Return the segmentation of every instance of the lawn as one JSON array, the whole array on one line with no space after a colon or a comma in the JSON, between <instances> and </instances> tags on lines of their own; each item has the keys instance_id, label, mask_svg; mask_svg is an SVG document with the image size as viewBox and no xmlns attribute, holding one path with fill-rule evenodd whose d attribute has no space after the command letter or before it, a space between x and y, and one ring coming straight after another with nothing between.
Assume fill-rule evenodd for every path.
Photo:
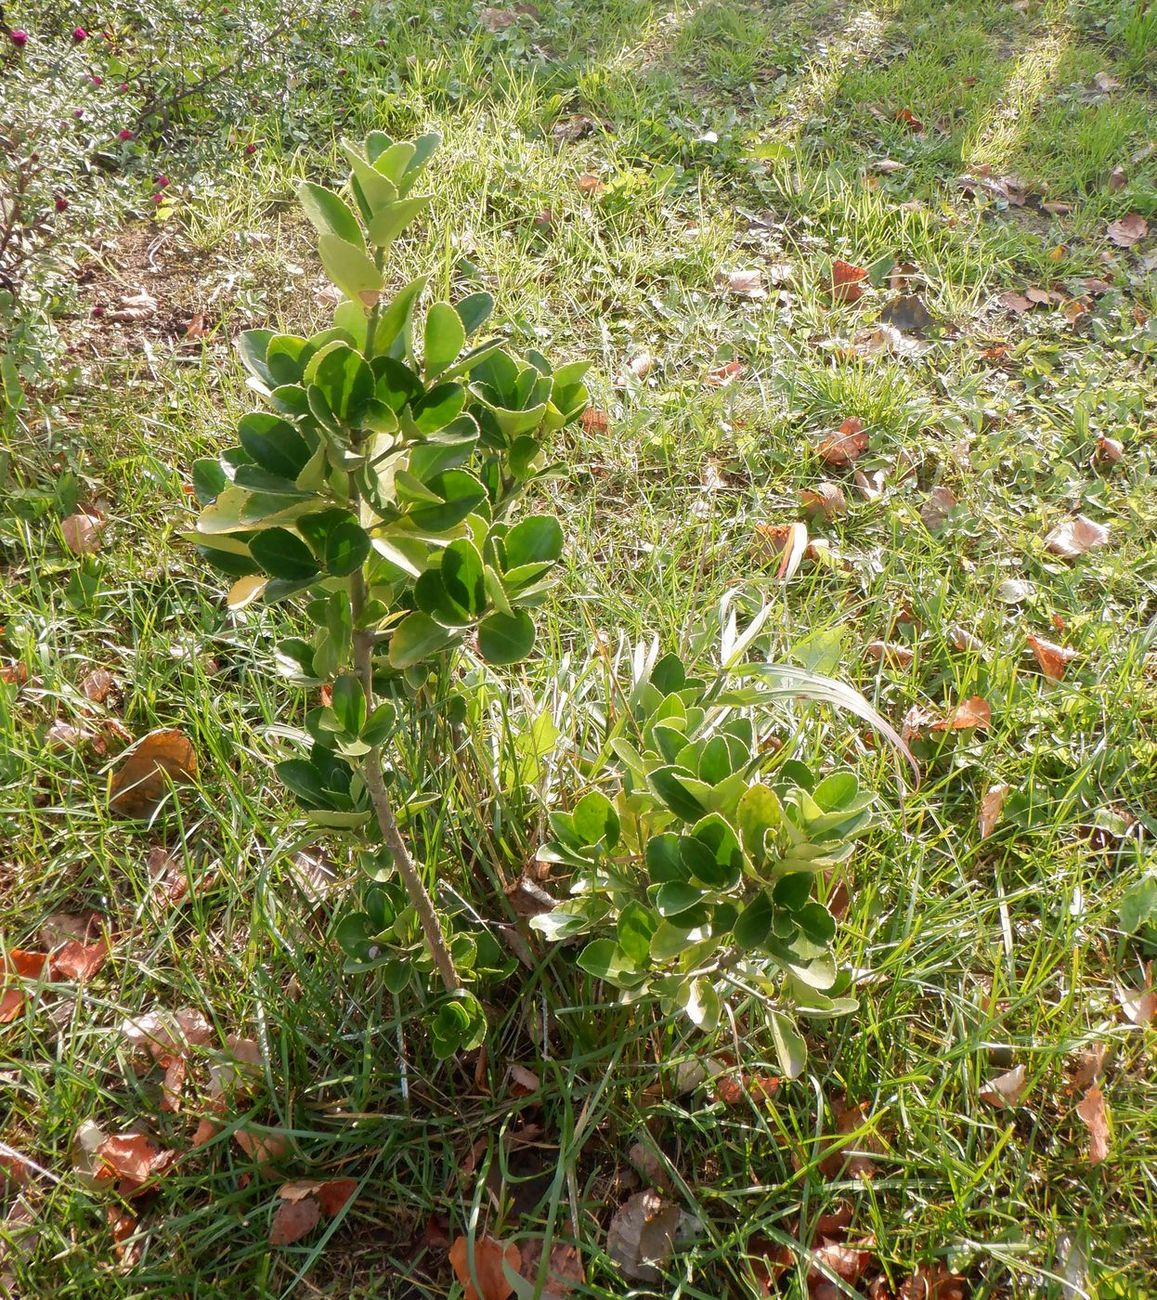
<instances>
[{"instance_id":1,"label":"lawn","mask_svg":"<svg viewBox=\"0 0 1157 1300\"><path fill-rule=\"evenodd\" d=\"M0 251L0 946L0 1295L460 1297L450 1247L463 1238L481 1268L494 1241L515 1242L527 1278L543 1249L567 1278L525 1296L1151 1297L1157 1282L1157 563L1157 10L1140 0L894 0L771 4L577 0L488 8L450 1L73 5L8 4L0 17L0 213L9 211L24 166L44 222ZM431 269L434 297L487 288L511 346L592 363L588 413L552 437L559 473L535 490L566 530L564 574L540 613L536 651L519 668L476 674L470 726L427 774L437 710L416 711L398 745L395 777L419 802L408 831L441 900L506 939L516 973L486 985L486 1048L439 1063L429 1048L425 996L347 967L337 929L365 888L346 841L308 825L271 772L299 743L310 698L275 673L268 647L302 625L293 604L227 609L224 580L181 537L194 520L193 462L220 453L253 400L233 344L246 327L303 333L326 327L334 304L294 191L345 177L336 143L375 131L442 135L433 205L391 255L392 287ZM569 809L596 779L589 756L637 647L659 646L710 672L732 613L743 623L767 607L753 656L825 672L859 690L908 740L921 782L851 715L801 702L764 717L771 738L819 772L849 766L876 796L874 829L818 888L834 916L855 1014L804 1019L807 1069L787 1079L771 1036L745 1014L705 1038L682 1019L630 1004L525 925L535 892L566 889L540 855L548 810ZM180 728L197 754L197 780L147 820L115 815L106 780L124 746L155 728ZM118 1196L91 1177L101 1133L162 1152L142 1195ZM622 1275L620 1206L652 1187L654 1277ZM305 1179L342 1189L322 1221L288 1245L269 1242ZM47 951L78 936L107 957L87 979L60 962L20 977L10 952ZM157 1048L158 1025L181 1010L181 1051ZM514 1284L492 1278L483 1300L506 1300Z\"/></svg>"}]
</instances>

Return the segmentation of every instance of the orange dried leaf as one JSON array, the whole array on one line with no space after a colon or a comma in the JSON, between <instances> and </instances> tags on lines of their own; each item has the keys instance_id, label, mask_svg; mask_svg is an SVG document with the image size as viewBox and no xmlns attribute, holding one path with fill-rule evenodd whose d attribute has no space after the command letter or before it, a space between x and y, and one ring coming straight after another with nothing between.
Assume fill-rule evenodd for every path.
<instances>
[{"instance_id":1,"label":"orange dried leaf","mask_svg":"<svg viewBox=\"0 0 1157 1300\"><path fill-rule=\"evenodd\" d=\"M604 182L594 174L588 173L582 173L577 180L577 187L581 193L597 197L605 188Z\"/></svg>"},{"instance_id":2,"label":"orange dried leaf","mask_svg":"<svg viewBox=\"0 0 1157 1300\"><path fill-rule=\"evenodd\" d=\"M194 781L197 773L196 754L190 741L177 729L164 728L149 733L127 754L111 777L109 788L109 806L117 814L132 818L145 818L153 813L169 789L170 782L178 784Z\"/></svg>"},{"instance_id":3,"label":"orange dried leaf","mask_svg":"<svg viewBox=\"0 0 1157 1300\"><path fill-rule=\"evenodd\" d=\"M846 466L857 460L869 447L869 437L863 430L863 423L858 417L849 417L843 421L837 430L824 435L817 448L817 453L825 463L835 466Z\"/></svg>"},{"instance_id":4,"label":"orange dried leaf","mask_svg":"<svg viewBox=\"0 0 1157 1300\"><path fill-rule=\"evenodd\" d=\"M867 278L867 269L835 258L831 265L831 276L830 293L833 301L843 304L852 304L861 298L864 290L861 282Z\"/></svg>"},{"instance_id":5,"label":"orange dried leaf","mask_svg":"<svg viewBox=\"0 0 1157 1300\"><path fill-rule=\"evenodd\" d=\"M289 1139L283 1132L271 1131L260 1134L250 1129L236 1129L233 1134L234 1139L238 1146L261 1167L282 1160L289 1151Z\"/></svg>"},{"instance_id":6,"label":"orange dried leaf","mask_svg":"<svg viewBox=\"0 0 1157 1300\"><path fill-rule=\"evenodd\" d=\"M976 728L987 729L991 723L991 706L982 697L973 696L960 704L949 717L933 723L930 729L935 732Z\"/></svg>"},{"instance_id":7,"label":"orange dried leaf","mask_svg":"<svg viewBox=\"0 0 1157 1300\"><path fill-rule=\"evenodd\" d=\"M581 424L584 431L596 433L606 432L610 424L610 418L607 411L592 407L587 407L584 411L581 418Z\"/></svg>"},{"instance_id":8,"label":"orange dried leaf","mask_svg":"<svg viewBox=\"0 0 1157 1300\"><path fill-rule=\"evenodd\" d=\"M777 1092L779 1085L778 1077L766 1074L752 1075L745 1072L738 1072L718 1076L715 1081L714 1094L717 1100L725 1105L734 1106L769 1101Z\"/></svg>"},{"instance_id":9,"label":"orange dried leaf","mask_svg":"<svg viewBox=\"0 0 1157 1300\"><path fill-rule=\"evenodd\" d=\"M1131 213L1109 224L1107 232L1110 241L1119 247L1126 248L1131 247L1145 237L1148 233L1148 223L1144 217L1136 213Z\"/></svg>"},{"instance_id":10,"label":"orange dried leaf","mask_svg":"<svg viewBox=\"0 0 1157 1300\"><path fill-rule=\"evenodd\" d=\"M543 1300L559 1300L572 1294L576 1285L581 1285L586 1281L580 1254L574 1247L565 1243L552 1244L547 1269L547 1275L541 1290L534 1293ZM520 1276L533 1285L538 1283L542 1250L542 1240L536 1238L524 1242L520 1248L521 1257Z\"/></svg>"},{"instance_id":11,"label":"orange dried leaf","mask_svg":"<svg viewBox=\"0 0 1157 1300\"><path fill-rule=\"evenodd\" d=\"M847 509L846 498L838 485L825 480L818 483L814 487L801 490L801 502L806 513L828 518L845 513Z\"/></svg>"},{"instance_id":12,"label":"orange dried leaf","mask_svg":"<svg viewBox=\"0 0 1157 1300\"><path fill-rule=\"evenodd\" d=\"M1031 310L1033 303L1024 294L1011 290L1003 293L999 296L999 302L1009 310L1018 314L1022 314Z\"/></svg>"},{"instance_id":13,"label":"orange dried leaf","mask_svg":"<svg viewBox=\"0 0 1157 1300\"><path fill-rule=\"evenodd\" d=\"M77 940L71 940L64 943L51 954L51 967L53 975L58 978L82 981L94 975L103 965L110 952L109 944L102 939L88 945Z\"/></svg>"},{"instance_id":14,"label":"orange dried leaf","mask_svg":"<svg viewBox=\"0 0 1157 1300\"><path fill-rule=\"evenodd\" d=\"M357 1191L358 1183L356 1179L347 1177L329 1180L321 1183L315 1192L323 1214L327 1217L333 1217L343 1209Z\"/></svg>"},{"instance_id":15,"label":"orange dried leaf","mask_svg":"<svg viewBox=\"0 0 1157 1300\"><path fill-rule=\"evenodd\" d=\"M978 828L981 839L986 839L992 834L998 821L1010 788L1009 784L996 784L991 786L981 800L978 818Z\"/></svg>"},{"instance_id":16,"label":"orange dried leaf","mask_svg":"<svg viewBox=\"0 0 1157 1300\"><path fill-rule=\"evenodd\" d=\"M797 523L781 525L757 524L754 528L762 549L769 559L778 560L776 578L782 581L788 581L799 568L808 544L807 530L805 524Z\"/></svg>"},{"instance_id":17,"label":"orange dried leaf","mask_svg":"<svg viewBox=\"0 0 1157 1300\"><path fill-rule=\"evenodd\" d=\"M144 1184L155 1175L165 1170L175 1159L177 1153L159 1148L146 1135L135 1133L123 1133L107 1137L95 1151L104 1171L97 1176L125 1180L134 1187Z\"/></svg>"},{"instance_id":18,"label":"orange dried leaf","mask_svg":"<svg viewBox=\"0 0 1157 1300\"><path fill-rule=\"evenodd\" d=\"M1053 681L1060 681L1064 677L1068 664L1079 656L1077 652L1029 633L1026 638L1045 677Z\"/></svg>"},{"instance_id":19,"label":"orange dried leaf","mask_svg":"<svg viewBox=\"0 0 1157 1300\"><path fill-rule=\"evenodd\" d=\"M268 1239L271 1246L283 1246L296 1242L313 1230L320 1223L321 1209L317 1200L310 1196L299 1200L282 1200L272 1218Z\"/></svg>"},{"instance_id":20,"label":"orange dried leaf","mask_svg":"<svg viewBox=\"0 0 1157 1300\"><path fill-rule=\"evenodd\" d=\"M911 648L901 643L894 643L881 640L869 642L865 647L865 656L892 668L903 668L908 666L913 662L915 655Z\"/></svg>"},{"instance_id":21,"label":"orange dried leaf","mask_svg":"<svg viewBox=\"0 0 1157 1300\"><path fill-rule=\"evenodd\" d=\"M1094 1083L1085 1092L1080 1103L1076 1107L1077 1116L1088 1130L1090 1138L1089 1160L1095 1166L1105 1160L1109 1151L1109 1118L1104 1096L1100 1087Z\"/></svg>"},{"instance_id":22,"label":"orange dried leaf","mask_svg":"<svg viewBox=\"0 0 1157 1300\"><path fill-rule=\"evenodd\" d=\"M513 1284L506 1279L503 1269L504 1260L516 1275L521 1267L521 1251L515 1243L504 1244L489 1236L475 1238L473 1245L473 1267L472 1271L468 1237L458 1237L449 1249L449 1259L457 1278L464 1288L464 1300L507 1300L514 1290Z\"/></svg>"}]
</instances>

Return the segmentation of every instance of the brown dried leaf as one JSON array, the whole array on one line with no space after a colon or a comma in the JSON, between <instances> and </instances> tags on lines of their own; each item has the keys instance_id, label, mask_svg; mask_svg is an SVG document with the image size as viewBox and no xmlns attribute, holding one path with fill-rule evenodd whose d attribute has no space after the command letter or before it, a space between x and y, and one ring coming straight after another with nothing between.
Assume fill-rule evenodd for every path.
<instances>
[{"instance_id":1,"label":"brown dried leaf","mask_svg":"<svg viewBox=\"0 0 1157 1300\"><path fill-rule=\"evenodd\" d=\"M869 642L864 648L864 652L867 657L894 669L900 669L908 666L913 662L915 655L911 648L901 643L889 642L881 640Z\"/></svg>"},{"instance_id":2,"label":"brown dried leaf","mask_svg":"<svg viewBox=\"0 0 1157 1300\"><path fill-rule=\"evenodd\" d=\"M942 486L937 486L932 489L920 512L921 518L928 530L934 532L942 527L957 504L957 499L949 488Z\"/></svg>"},{"instance_id":3,"label":"brown dried leaf","mask_svg":"<svg viewBox=\"0 0 1157 1300\"><path fill-rule=\"evenodd\" d=\"M139 293L123 298L117 309L107 314L107 320L118 322L134 322L146 320L155 315L158 309L158 302L154 297L142 289Z\"/></svg>"},{"instance_id":4,"label":"brown dried leaf","mask_svg":"<svg viewBox=\"0 0 1157 1300\"><path fill-rule=\"evenodd\" d=\"M825 463L835 466L846 466L851 464L869 448L869 437L863 430L863 423L858 417L849 417L843 421L837 430L824 435L817 448L817 453Z\"/></svg>"},{"instance_id":5,"label":"brown dried leaf","mask_svg":"<svg viewBox=\"0 0 1157 1300\"><path fill-rule=\"evenodd\" d=\"M149 733L125 756L111 778L109 788L109 806L117 814L132 818L145 818L151 815L167 793L170 782L179 784L193 781L197 773L196 754L190 741L178 729L164 728Z\"/></svg>"},{"instance_id":6,"label":"brown dried leaf","mask_svg":"<svg viewBox=\"0 0 1157 1300\"><path fill-rule=\"evenodd\" d=\"M895 114L895 120L900 124L905 126L914 133L923 133L925 129L924 123L916 117L910 108L904 107Z\"/></svg>"},{"instance_id":7,"label":"brown dried leaf","mask_svg":"<svg viewBox=\"0 0 1157 1300\"><path fill-rule=\"evenodd\" d=\"M717 367L707 373L704 379L704 384L709 387L724 387L743 374L746 368L745 363L739 360L732 360Z\"/></svg>"},{"instance_id":8,"label":"brown dried leaf","mask_svg":"<svg viewBox=\"0 0 1157 1300\"><path fill-rule=\"evenodd\" d=\"M1054 526L1044 538L1045 548L1051 553L1067 559L1076 558L1091 550L1106 546L1110 536L1108 527L1091 520L1082 514Z\"/></svg>"},{"instance_id":9,"label":"brown dried leaf","mask_svg":"<svg viewBox=\"0 0 1157 1300\"><path fill-rule=\"evenodd\" d=\"M98 1169L98 1179L125 1180L134 1189L146 1183L155 1175L164 1171L176 1157L176 1152L160 1148L143 1134L126 1132L108 1137L98 1146L95 1153L103 1169Z\"/></svg>"},{"instance_id":10,"label":"brown dried leaf","mask_svg":"<svg viewBox=\"0 0 1157 1300\"><path fill-rule=\"evenodd\" d=\"M299 1240L313 1230L320 1222L321 1210L318 1202L312 1195L300 1200L282 1200L274 1214L271 1222L268 1239L271 1246L284 1246Z\"/></svg>"},{"instance_id":11,"label":"brown dried leaf","mask_svg":"<svg viewBox=\"0 0 1157 1300\"><path fill-rule=\"evenodd\" d=\"M885 483L883 470L879 469L869 472L857 468L853 474L853 483L856 488L867 501L875 500L881 497L885 487Z\"/></svg>"},{"instance_id":12,"label":"brown dried leaf","mask_svg":"<svg viewBox=\"0 0 1157 1300\"><path fill-rule=\"evenodd\" d=\"M1109 464L1116 464L1122 460L1124 453L1124 446L1121 441L1107 436L1099 436L1097 441L1096 452L1097 459Z\"/></svg>"},{"instance_id":13,"label":"brown dried leaf","mask_svg":"<svg viewBox=\"0 0 1157 1300\"><path fill-rule=\"evenodd\" d=\"M582 194L597 197L605 188L605 183L597 176L591 173L581 173L577 180L577 187Z\"/></svg>"},{"instance_id":14,"label":"brown dried leaf","mask_svg":"<svg viewBox=\"0 0 1157 1300\"><path fill-rule=\"evenodd\" d=\"M262 1168L284 1159L290 1148L289 1140L286 1134L275 1130L258 1133L252 1129L240 1128L233 1132L234 1139L238 1146Z\"/></svg>"},{"instance_id":15,"label":"brown dried leaf","mask_svg":"<svg viewBox=\"0 0 1157 1300\"><path fill-rule=\"evenodd\" d=\"M851 1285L855 1285L873 1260L870 1250L859 1249L836 1242L830 1242L810 1252L808 1277L809 1291L812 1297L817 1297L818 1287L831 1284L829 1280L832 1274ZM836 1296L841 1293L836 1289Z\"/></svg>"},{"instance_id":16,"label":"brown dried leaf","mask_svg":"<svg viewBox=\"0 0 1157 1300\"><path fill-rule=\"evenodd\" d=\"M1128 175L1123 167L1118 166L1113 169L1108 178L1107 187L1112 192L1116 192L1124 188L1128 183Z\"/></svg>"},{"instance_id":17,"label":"brown dried leaf","mask_svg":"<svg viewBox=\"0 0 1157 1300\"><path fill-rule=\"evenodd\" d=\"M79 689L89 700L95 703L104 703L113 689L114 681L112 674L105 669L97 668L85 674L79 681Z\"/></svg>"},{"instance_id":18,"label":"brown dried leaf","mask_svg":"<svg viewBox=\"0 0 1157 1300\"><path fill-rule=\"evenodd\" d=\"M810 516L820 516L826 519L845 513L847 509L847 501L840 487L837 484L824 480L816 484L814 488L806 488L801 493L801 502L806 513Z\"/></svg>"},{"instance_id":19,"label":"brown dried leaf","mask_svg":"<svg viewBox=\"0 0 1157 1300\"><path fill-rule=\"evenodd\" d=\"M1144 217L1136 213L1131 213L1109 224L1107 231L1109 240L1119 247L1126 248L1131 247L1145 237L1148 233L1148 223Z\"/></svg>"},{"instance_id":20,"label":"brown dried leaf","mask_svg":"<svg viewBox=\"0 0 1157 1300\"><path fill-rule=\"evenodd\" d=\"M807 530L805 524L797 522L792 524L775 525L759 523L755 525L755 531L760 547L768 558L778 561L776 576L778 580L788 581L799 568L808 544Z\"/></svg>"},{"instance_id":21,"label":"brown dried leaf","mask_svg":"<svg viewBox=\"0 0 1157 1300\"><path fill-rule=\"evenodd\" d=\"M646 1190L633 1195L618 1208L608 1228L606 1250L628 1279L642 1281L654 1281L660 1279L662 1268L672 1255L682 1213L677 1206L665 1203L656 1191Z\"/></svg>"},{"instance_id":22,"label":"brown dried leaf","mask_svg":"<svg viewBox=\"0 0 1157 1300\"><path fill-rule=\"evenodd\" d=\"M1045 677L1053 681L1060 681L1064 677L1068 664L1079 656L1076 651L1038 637L1030 632L1025 639L1032 650Z\"/></svg>"},{"instance_id":23,"label":"brown dried leaf","mask_svg":"<svg viewBox=\"0 0 1157 1300\"><path fill-rule=\"evenodd\" d=\"M850 1105L842 1095L832 1098L831 1105L836 1123L836 1133L821 1139L820 1147L824 1153L817 1167L824 1178L833 1181L840 1178L871 1177L875 1171L876 1162L872 1156L884 1153L884 1145L874 1131L865 1127L869 1109L869 1102ZM859 1149L849 1154L848 1147Z\"/></svg>"},{"instance_id":24,"label":"brown dried leaf","mask_svg":"<svg viewBox=\"0 0 1157 1300\"><path fill-rule=\"evenodd\" d=\"M109 955L110 947L107 941L102 939L89 945L74 939L65 942L51 953L51 967L54 977L79 981L87 979L99 970Z\"/></svg>"},{"instance_id":25,"label":"brown dried leaf","mask_svg":"<svg viewBox=\"0 0 1157 1300\"><path fill-rule=\"evenodd\" d=\"M906 334L921 334L935 326L935 320L918 294L903 294L888 302L881 311L879 319L882 323Z\"/></svg>"},{"instance_id":26,"label":"brown dried leaf","mask_svg":"<svg viewBox=\"0 0 1157 1300\"><path fill-rule=\"evenodd\" d=\"M572 1294L575 1286L585 1283L585 1275L580 1254L574 1247L565 1243L552 1244L548 1265L548 1272L541 1291L536 1291L535 1295L543 1300L559 1300ZM541 1239L533 1238L522 1243L520 1274L526 1281L537 1285L543 1244Z\"/></svg>"},{"instance_id":27,"label":"brown dried leaf","mask_svg":"<svg viewBox=\"0 0 1157 1300\"><path fill-rule=\"evenodd\" d=\"M610 425L610 418L608 413L604 410L588 406L584 411L581 420L582 429L589 433L602 433L607 431Z\"/></svg>"},{"instance_id":28,"label":"brown dried leaf","mask_svg":"<svg viewBox=\"0 0 1157 1300\"><path fill-rule=\"evenodd\" d=\"M1150 962L1146 969L1146 986L1140 989L1133 989L1119 984L1116 990L1118 999L1127 1019L1136 1027L1143 1028L1152 1024L1157 1017L1157 993L1153 981L1153 966Z\"/></svg>"},{"instance_id":29,"label":"brown dried leaf","mask_svg":"<svg viewBox=\"0 0 1157 1300\"><path fill-rule=\"evenodd\" d=\"M202 1014L193 1008L182 1008L173 1013L159 1009L122 1023L121 1032L132 1047L144 1052L163 1065L176 1056L184 1055L190 1047L203 1045L210 1041L213 1035L212 1027Z\"/></svg>"},{"instance_id":30,"label":"brown dried leaf","mask_svg":"<svg viewBox=\"0 0 1157 1300\"><path fill-rule=\"evenodd\" d=\"M714 1093L716 1100L727 1106L748 1105L752 1102L760 1103L770 1101L778 1090L779 1078L768 1074L751 1075L743 1070L718 1076L715 1081Z\"/></svg>"},{"instance_id":31,"label":"brown dried leaf","mask_svg":"<svg viewBox=\"0 0 1157 1300\"><path fill-rule=\"evenodd\" d=\"M617 383L620 387L628 385L631 381L640 382L647 378L656 365L656 359L650 352L644 351L635 355L625 366L618 377Z\"/></svg>"},{"instance_id":32,"label":"brown dried leaf","mask_svg":"<svg viewBox=\"0 0 1157 1300\"><path fill-rule=\"evenodd\" d=\"M1090 1138L1089 1159L1090 1164L1095 1165L1105 1160L1109 1151L1109 1121L1107 1108L1101 1088L1094 1082L1085 1092L1080 1103L1076 1106L1076 1114L1088 1130Z\"/></svg>"},{"instance_id":33,"label":"brown dried leaf","mask_svg":"<svg viewBox=\"0 0 1157 1300\"><path fill-rule=\"evenodd\" d=\"M944 1264L938 1262L935 1266L918 1266L913 1275L902 1283L899 1290L899 1300L965 1300L967 1283L964 1277L951 1272Z\"/></svg>"},{"instance_id":34,"label":"brown dried leaf","mask_svg":"<svg viewBox=\"0 0 1157 1300\"><path fill-rule=\"evenodd\" d=\"M101 534L107 522L97 516L85 513L75 513L62 520L60 527L65 544L69 551L77 555L91 554L99 549L101 544Z\"/></svg>"},{"instance_id":35,"label":"brown dried leaf","mask_svg":"<svg viewBox=\"0 0 1157 1300\"><path fill-rule=\"evenodd\" d=\"M1009 290L999 295L999 302L1008 309L1018 314L1022 314L1031 310L1033 304L1028 297L1016 291Z\"/></svg>"},{"instance_id":36,"label":"brown dried leaf","mask_svg":"<svg viewBox=\"0 0 1157 1300\"><path fill-rule=\"evenodd\" d=\"M1093 1084L1099 1082L1103 1074L1111 1049L1105 1043L1097 1043L1082 1053L1070 1080L1070 1089L1074 1091L1083 1091Z\"/></svg>"},{"instance_id":37,"label":"brown dried leaf","mask_svg":"<svg viewBox=\"0 0 1157 1300\"><path fill-rule=\"evenodd\" d=\"M762 273L758 268L725 272L720 272L717 276L717 282L734 295L752 300L766 299L767 292L762 283Z\"/></svg>"},{"instance_id":38,"label":"brown dried leaf","mask_svg":"<svg viewBox=\"0 0 1157 1300\"><path fill-rule=\"evenodd\" d=\"M949 717L932 723L931 730L935 732L976 728L987 729L991 722L991 706L982 697L974 696L958 705Z\"/></svg>"},{"instance_id":39,"label":"brown dried leaf","mask_svg":"<svg viewBox=\"0 0 1157 1300\"><path fill-rule=\"evenodd\" d=\"M952 625L948 630L948 641L957 651L980 653L986 649L984 642L966 629L959 625Z\"/></svg>"},{"instance_id":40,"label":"brown dried leaf","mask_svg":"<svg viewBox=\"0 0 1157 1300\"><path fill-rule=\"evenodd\" d=\"M475 1239L473 1246L473 1277L471 1271L469 1239L463 1236L453 1242L449 1251L449 1259L457 1278L464 1288L464 1300L506 1300L514 1291L513 1284L506 1279L503 1269L504 1260L517 1275L521 1265L521 1251L514 1242L504 1244L487 1235Z\"/></svg>"},{"instance_id":41,"label":"brown dried leaf","mask_svg":"<svg viewBox=\"0 0 1157 1300\"><path fill-rule=\"evenodd\" d=\"M1027 1088L1027 1074L1025 1065L1018 1065L1011 1070L996 1077L982 1087L978 1095L981 1100L998 1108L1010 1108L1019 1104Z\"/></svg>"},{"instance_id":42,"label":"brown dried leaf","mask_svg":"<svg viewBox=\"0 0 1157 1300\"><path fill-rule=\"evenodd\" d=\"M999 820L1007 796L1010 790L1010 785L1001 783L992 785L981 800L978 817L978 830L982 840L991 836Z\"/></svg>"}]
</instances>

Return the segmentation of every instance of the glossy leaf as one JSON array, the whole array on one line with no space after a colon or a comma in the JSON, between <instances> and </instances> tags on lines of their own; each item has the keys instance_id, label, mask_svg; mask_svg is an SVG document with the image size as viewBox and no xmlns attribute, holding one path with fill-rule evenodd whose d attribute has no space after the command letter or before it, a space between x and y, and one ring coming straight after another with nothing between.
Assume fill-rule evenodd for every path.
<instances>
[{"instance_id":1,"label":"glossy leaf","mask_svg":"<svg viewBox=\"0 0 1157 1300\"><path fill-rule=\"evenodd\" d=\"M513 615L497 612L486 617L478 626L478 643L483 658L489 663L499 665L516 663L526 658L532 650L535 639L535 631L533 621L525 611L516 611Z\"/></svg>"}]
</instances>

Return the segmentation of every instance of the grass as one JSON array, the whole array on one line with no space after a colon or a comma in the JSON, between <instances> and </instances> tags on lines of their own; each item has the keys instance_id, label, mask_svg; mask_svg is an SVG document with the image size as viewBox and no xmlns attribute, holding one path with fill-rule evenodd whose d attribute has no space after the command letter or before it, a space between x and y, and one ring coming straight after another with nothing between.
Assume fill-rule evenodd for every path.
<instances>
[{"instance_id":1,"label":"grass","mask_svg":"<svg viewBox=\"0 0 1157 1300\"><path fill-rule=\"evenodd\" d=\"M27 406L4 413L0 513L0 658L26 666L27 684L0 686L0 940L29 948L49 913L97 910L116 946L90 984L51 984L0 1036L0 1139L49 1171L27 1190L36 1234L0 1265L19 1295L457 1296L440 1233L556 1234L581 1248L590 1296L627 1294L603 1247L609 1215L632 1187L631 1144L650 1146L701 1232L648 1294L701 1297L765 1295L748 1264L771 1242L800 1239L841 1200L853 1205L853 1237L870 1235L890 1292L938 1261L966 1276L975 1296L1063 1294L1144 1297L1157 1273L1155 1032L1125 1023L1114 986L1140 983L1142 951L1118 926L1121 897L1153 864L1157 822L1156 532L1153 237L1126 251L1106 240L1107 223L1132 211L1155 220L1153 10L1120 0L1018 5L899 0L870 4L556 3L491 34L470 5L403 3L289 16L291 35L252 42L252 62L185 101L185 115L144 135L114 181L83 183L92 221L57 246L62 261L101 269L57 293L63 353L29 381ZM491 998L494 1027L484 1060L435 1065L423 1041L423 1008L343 969L332 935L351 888L340 845L330 844L337 884L318 893L298 854L314 844L268 770L301 725L304 701L270 674L262 645L293 618L285 611L225 613L220 588L179 541L190 467L250 404L229 341L243 325L310 326L322 320L310 239L291 202L297 179L336 177L336 135L441 130L444 174L424 237L398 250L398 282L434 260L436 290L487 283L513 342L595 362L593 392L608 425L558 435L566 475L549 490L569 535L568 576L545 613L540 655L518 678L513 740L487 708L480 739L441 768L414 841L444 889L496 922L512 918L505 891L538 846L544 800L567 806L587 782L579 756L604 686L598 644L651 638L710 659L726 592L750 609L773 602L769 657L822 651L897 724L913 705L941 713L975 693L992 704L991 728L918 744L925 784L901 802L890 769L843 720L812 711L778 720L819 761L854 761L881 792L882 827L852 861L841 956L860 975L857 1017L809 1023L810 1070L766 1102L730 1107L675 1081L706 1050L735 1053L750 1073L778 1072L771 1045L755 1035L711 1045L608 1001L563 951L545 951ZM185 1115L160 1110L159 1073L137 1074L118 1026L153 1007L196 1006L219 1032L256 1037L264 1058L260 1087L210 1144L188 1150L205 1074L190 1083ZM110 819L104 799L106 756L46 739L52 721L185 729L201 757L201 784L152 826ZM115 1251L101 1205L70 1172L73 1134L90 1117L115 1130L140 1123L183 1156L140 1210L133 1264ZM857 306L833 306L826 290L833 256L868 266L887 255L916 264L920 295L943 330L924 355L858 357L847 346L893 293L873 287ZM230 1136L243 1123L287 1136L278 1176L358 1178L350 1211L292 1248L266 1244L277 1185ZM801 519L799 492L825 476L843 481L848 514L810 526L840 557L778 584L755 527ZM863 419L887 493L870 502L813 454L817 437L850 415ZM1114 1129L1109 1159L1092 1167L1068 1074L1094 1043L1113 1049L1103 1084ZM965 197L957 178L985 164L1039 185L1067 214ZM998 295L1037 286L1080 297L1090 275L1111 283L1075 327L1052 305L1012 315ZM1110 525L1112 545L1066 563L1041 539L1075 510ZM870 1180L824 1167L825 1138L850 1103L865 1106L851 1142L876 1160ZM80 499L109 514L103 550L81 562L64 550L57 521ZM751 303L718 288L718 271L792 264L790 286ZM157 320L117 330L87 317L143 283L161 303ZM977 1099L983 1083L1015 1062L1028 1070L1023 1105L999 1111ZM1062 683L1044 681L1025 642L1030 631L1078 651ZM163 846L191 884L182 906L159 899L146 863ZM186 14L143 9L135 48L168 47ZM561 733L556 756L536 766L517 737L543 712ZM140 213L154 169L172 174L173 211L163 223ZM979 838L978 801L998 781L1012 788L998 832ZM240 39L220 14L191 31L190 55ZM257 0L235 10L243 32L274 32L281 12ZM935 485L958 500L943 528L928 530L919 511ZM864 649L881 638L913 649L908 668L883 668ZM90 667L110 670L117 689L98 707L77 686ZM49 34L54 7L24 4L7 21ZM624 364L644 350L656 359L646 379L616 384ZM1032 599L1007 605L998 592L1007 578L1032 582ZM726 388L703 381L732 358L746 369ZM1098 436L1124 443L1120 464L1094 459ZM807 1294L806 1263L778 1283L785 1295ZM581 112L591 129L570 141L552 127ZM536 1072L540 1091L512 1088L511 1064ZM607 185L594 199L575 184L586 171ZM188 342L183 325L201 313L210 332ZM409 753L426 743L431 720L417 718ZM956 650L956 625L984 648Z\"/></svg>"}]
</instances>

